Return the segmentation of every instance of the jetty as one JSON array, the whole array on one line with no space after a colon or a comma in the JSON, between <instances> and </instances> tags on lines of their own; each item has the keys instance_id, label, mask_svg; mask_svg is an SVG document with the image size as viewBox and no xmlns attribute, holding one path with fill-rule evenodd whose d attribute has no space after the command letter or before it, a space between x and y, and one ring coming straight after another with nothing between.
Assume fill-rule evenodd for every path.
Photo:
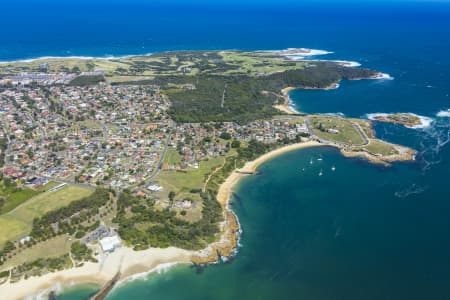
<instances>
[{"instance_id":1,"label":"jetty","mask_svg":"<svg viewBox=\"0 0 450 300\"><path fill-rule=\"evenodd\" d=\"M112 290L119 280L121 276L121 272L119 271L118 271L113 278L104 285L101 290L94 295L95 296L90 297L90 300L103 300L109 293Z\"/></svg>"},{"instance_id":2,"label":"jetty","mask_svg":"<svg viewBox=\"0 0 450 300\"><path fill-rule=\"evenodd\" d=\"M256 171L242 171L236 170L236 173L247 175L257 174L256 173Z\"/></svg>"}]
</instances>

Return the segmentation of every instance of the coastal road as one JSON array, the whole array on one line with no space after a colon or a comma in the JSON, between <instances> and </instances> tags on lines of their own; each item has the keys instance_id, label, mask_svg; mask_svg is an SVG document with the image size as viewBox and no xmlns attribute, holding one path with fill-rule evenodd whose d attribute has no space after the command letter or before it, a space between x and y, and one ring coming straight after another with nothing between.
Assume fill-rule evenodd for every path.
<instances>
[{"instance_id":1,"label":"coastal road","mask_svg":"<svg viewBox=\"0 0 450 300\"><path fill-rule=\"evenodd\" d=\"M369 140L366 134L359 124L355 122L350 121L351 123L354 127L359 133L362 138L363 138L364 142L363 144L357 145L360 146L365 146L369 144Z\"/></svg>"}]
</instances>

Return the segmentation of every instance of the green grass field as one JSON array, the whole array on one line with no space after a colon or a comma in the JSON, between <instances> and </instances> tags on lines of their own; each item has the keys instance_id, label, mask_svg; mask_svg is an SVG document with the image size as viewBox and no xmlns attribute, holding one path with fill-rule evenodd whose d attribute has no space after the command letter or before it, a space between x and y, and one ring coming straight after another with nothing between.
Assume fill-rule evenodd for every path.
<instances>
[{"instance_id":1,"label":"green grass field","mask_svg":"<svg viewBox=\"0 0 450 300\"><path fill-rule=\"evenodd\" d=\"M16 207L20 205L28 200L34 196L38 195L39 193L40 192L29 189L25 189L21 190L15 192L7 191L9 189L5 190L3 195L7 196L6 197L6 200L4 205L3 206L0 211L0 214L4 214L12 210Z\"/></svg>"},{"instance_id":2,"label":"green grass field","mask_svg":"<svg viewBox=\"0 0 450 300\"><path fill-rule=\"evenodd\" d=\"M55 182L49 182L44 186L37 190L34 190L25 188L21 188L16 191L13 190L16 188L8 187L4 186L3 182L0 182L0 197L4 197L5 201L4 205L0 208L0 215L4 214L12 210L16 207L20 205L33 197L59 184Z\"/></svg>"},{"instance_id":3,"label":"green grass field","mask_svg":"<svg viewBox=\"0 0 450 300\"><path fill-rule=\"evenodd\" d=\"M48 212L65 206L74 201L82 198L91 194L92 190L70 185L53 192L45 192L35 196L9 212L0 216L0 247L7 241L17 239L27 234L31 229L33 219Z\"/></svg>"},{"instance_id":4,"label":"green grass field","mask_svg":"<svg viewBox=\"0 0 450 300\"><path fill-rule=\"evenodd\" d=\"M341 118L332 117L326 116L311 116L310 118L314 133L321 138L332 141L335 141L348 144L360 144L364 143L364 140L356 128L352 124L349 120ZM329 129L336 129L340 132L336 134L328 132ZM322 130L319 130L320 126L322 126Z\"/></svg>"},{"instance_id":5,"label":"green grass field","mask_svg":"<svg viewBox=\"0 0 450 300\"><path fill-rule=\"evenodd\" d=\"M68 72L81 71L81 72L98 69L104 69L106 75L110 81L115 82L133 81L146 79L150 79L154 76L159 75L178 75L182 74L182 67L190 67L189 75L193 75L204 72L211 74L222 75L244 74L251 75L259 75L263 73L267 74L287 70L298 69L303 68L306 63L300 61L296 62L287 59L274 53L266 52L224 51L193 51L183 52L168 52L151 55L128 57L117 59L92 59L62 58L49 58L41 59L29 62L16 62L6 63L0 66L0 74L7 74L27 71L34 72L39 71L39 65L42 63L47 63L50 72ZM227 66L227 69L213 71L204 69L205 65L213 69L218 66L222 66L224 62Z\"/></svg>"},{"instance_id":6,"label":"green grass field","mask_svg":"<svg viewBox=\"0 0 450 300\"><path fill-rule=\"evenodd\" d=\"M356 119L352 118L353 119L348 119L355 123L359 124L362 129L369 138L373 138L374 132L372 128L371 123L369 120L360 119Z\"/></svg>"},{"instance_id":7,"label":"green grass field","mask_svg":"<svg viewBox=\"0 0 450 300\"><path fill-rule=\"evenodd\" d=\"M180 155L175 148L171 147L169 147L167 151L166 158L165 156L164 162L169 164L170 165L175 165L180 163L181 161L181 157Z\"/></svg>"},{"instance_id":8,"label":"green grass field","mask_svg":"<svg viewBox=\"0 0 450 300\"><path fill-rule=\"evenodd\" d=\"M0 271L6 270L14 266L20 265L26 262L30 262L38 259L42 259L54 257L58 257L63 255L69 253L72 241L65 235L62 236L58 236L42 243L39 243L29 248L25 249L10 259L9 258L3 266L2 264ZM48 250L51 249L51 251Z\"/></svg>"},{"instance_id":9,"label":"green grass field","mask_svg":"<svg viewBox=\"0 0 450 300\"><path fill-rule=\"evenodd\" d=\"M298 62L286 60L282 57L273 56L269 53L257 52L224 51L219 52L224 61L232 65L240 66L238 70L228 70L223 74L241 74L243 73L255 75L262 73L266 74L288 70L297 69L301 69L305 66L305 62Z\"/></svg>"},{"instance_id":10,"label":"green grass field","mask_svg":"<svg viewBox=\"0 0 450 300\"><path fill-rule=\"evenodd\" d=\"M369 145L362 147L373 154L379 154L385 156L398 154L398 152L391 144L378 140L371 139Z\"/></svg>"},{"instance_id":11,"label":"green grass field","mask_svg":"<svg viewBox=\"0 0 450 300\"><path fill-rule=\"evenodd\" d=\"M179 191L184 190L188 190L198 188L202 188L204 182L207 174L223 163L224 157L217 157L208 160L200 162L198 169L191 169L185 172L167 171L161 172L157 178L162 186L166 186L170 189L167 192L171 190Z\"/></svg>"},{"instance_id":12,"label":"green grass field","mask_svg":"<svg viewBox=\"0 0 450 300\"><path fill-rule=\"evenodd\" d=\"M171 171L164 171L160 173L156 179L160 182L159 183L164 189L156 194L160 199L167 199L170 191L176 192L175 200L177 201L187 199L191 200L195 203L197 203L196 208L188 210L186 216L180 218L190 221L194 221L201 218L201 211L202 207L201 203L201 199L198 193L190 193L190 189L202 189L207 176L211 172L223 163L225 157L218 157L207 160L209 161L201 161L198 169L191 169L187 172Z\"/></svg>"}]
</instances>

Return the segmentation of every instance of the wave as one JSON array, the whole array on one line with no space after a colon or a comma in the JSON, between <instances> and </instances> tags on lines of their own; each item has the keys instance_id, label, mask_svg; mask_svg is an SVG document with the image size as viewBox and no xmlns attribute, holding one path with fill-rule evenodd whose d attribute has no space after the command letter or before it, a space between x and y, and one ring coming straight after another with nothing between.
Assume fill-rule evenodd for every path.
<instances>
[{"instance_id":1,"label":"wave","mask_svg":"<svg viewBox=\"0 0 450 300\"><path fill-rule=\"evenodd\" d=\"M429 117L419 115L412 113L405 113L411 115L412 115L419 118L420 122L420 124L419 125L409 126L405 125L405 127L413 129L422 129L430 127L434 121L434 119ZM386 117L392 114L390 113L370 113L366 114L366 116L369 120L378 121L375 117Z\"/></svg>"},{"instance_id":2,"label":"wave","mask_svg":"<svg viewBox=\"0 0 450 300\"><path fill-rule=\"evenodd\" d=\"M314 49L302 48L287 48L289 49L282 50L268 51L270 52L274 52L293 60L299 60L297 61L303 60L309 57L316 56L318 56L330 54L334 53L329 51L323 50Z\"/></svg>"},{"instance_id":3,"label":"wave","mask_svg":"<svg viewBox=\"0 0 450 300\"><path fill-rule=\"evenodd\" d=\"M367 113L366 116L369 120L377 121L376 117L385 117L389 115L388 113Z\"/></svg>"},{"instance_id":4,"label":"wave","mask_svg":"<svg viewBox=\"0 0 450 300\"><path fill-rule=\"evenodd\" d=\"M390 75L386 73L382 73L380 72L378 73L374 76L369 79L373 79L390 80L395 80L393 79L395 78Z\"/></svg>"},{"instance_id":5,"label":"wave","mask_svg":"<svg viewBox=\"0 0 450 300\"><path fill-rule=\"evenodd\" d=\"M345 67L360 67L361 65L361 63L354 61L338 60L330 60L331 62L335 62Z\"/></svg>"},{"instance_id":6,"label":"wave","mask_svg":"<svg viewBox=\"0 0 450 300\"><path fill-rule=\"evenodd\" d=\"M325 113L321 114L324 115L334 117L345 117L345 114L341 112L337 112L333 113Z\"/></svg>"},{"instance_id":7,"label":"wave","mask_svg":"<svg viewBox=\"0 0 450 300\"><path fill-rule=\"evenodd\" d=\"M57 293L55 294L60 294L64 289L63 285L60 283L55 283L55 284L48 288L43 290L41 290L34 294L26 297L23 299L28 300L46 300L49 298L49 294L52 292Z\"/></svg>"},{"instance_id":8,"label":"wave","mask_svg":"<svg viewBox=\"0 0 450 300\"><path fill-rule=\"evenodd\" d=\"M355 61L341 60L334 60L318 59L314 59L314 61L323 62L333 62L345 67L360 67L361 65L361 63ZM302 60L311 61L304 58L301 58L296 60ZM330 52L328 53L332 53L334 52Z\"/></svg>"},{"instance_id":9,"label":"wave","mask_svg":"<svg viewBox=\"0 0 450 300\"><path fill-rule=\"evenodd\" d=\"M430 127L431 125L434 121L432 118L418 115L414 114L411 115L417 116L420 120L421 124L420 125L410 126L406 126L406 127L414 129L421 129Z\"/></svg>"},{"instance_id":10,"label":"wave","mask_svg":"<svg viewBox=\"0 0 450 300\"><path fill-rule=\"evenodd\" d=\"M119 286L125 282L128 282L140 279L147 279L149 274L154 273L161 274L178 264L180 264L177 262L168 262L170 263L166 263L160 264L153 268L145 272L135 274L128 277L118 284L117 286Z\"/></svg>"},{"instance_id":11,"label":"wave","mask_svg":"<svg viewBox=\"0 0 450 300\"><path fill-rule=\"evenodd\" d=\"M438 117L445 118L443 117L448 118L450 118L450 109L446 109L448 110L443 110L439 111L436 115Z\"/></svg>"}]
</instances>

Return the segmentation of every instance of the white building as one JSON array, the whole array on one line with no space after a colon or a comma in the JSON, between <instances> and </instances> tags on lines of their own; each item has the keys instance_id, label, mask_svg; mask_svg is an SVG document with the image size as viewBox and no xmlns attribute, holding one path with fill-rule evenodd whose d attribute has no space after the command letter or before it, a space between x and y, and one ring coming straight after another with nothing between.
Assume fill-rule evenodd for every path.
<instances>
[{"instance_id":1,"label":"white building","mask_svg":"<svg viewBox=\"0 0 450 300\"><path fill-rule=\"evenodd\" d=\"M327 130L329 133L335 134L339 134L339 130L331 128Z\"/></svg>"},{"instance_id":2,"label":"white building","mask_svg":"<svg viewBox=\"0 0 450 300\"><path fill-rule=\"evenodd\" d=\"M158 192L163 190L163 187L153 184L153 185L148 186L148 189L153 192Z\"/></svg>"},{"instance_id":3,"label":"white building","mask_svg":"<svg viewBox=\"0 0 450 300\"><path fill-rule=\"evenodd\" d=\"M121 246L121 242L118 236L116 235L113 236L104 238L99 241L101 247L104 252L112 252L117 248Z\"/></svg>"}]
</instances>

